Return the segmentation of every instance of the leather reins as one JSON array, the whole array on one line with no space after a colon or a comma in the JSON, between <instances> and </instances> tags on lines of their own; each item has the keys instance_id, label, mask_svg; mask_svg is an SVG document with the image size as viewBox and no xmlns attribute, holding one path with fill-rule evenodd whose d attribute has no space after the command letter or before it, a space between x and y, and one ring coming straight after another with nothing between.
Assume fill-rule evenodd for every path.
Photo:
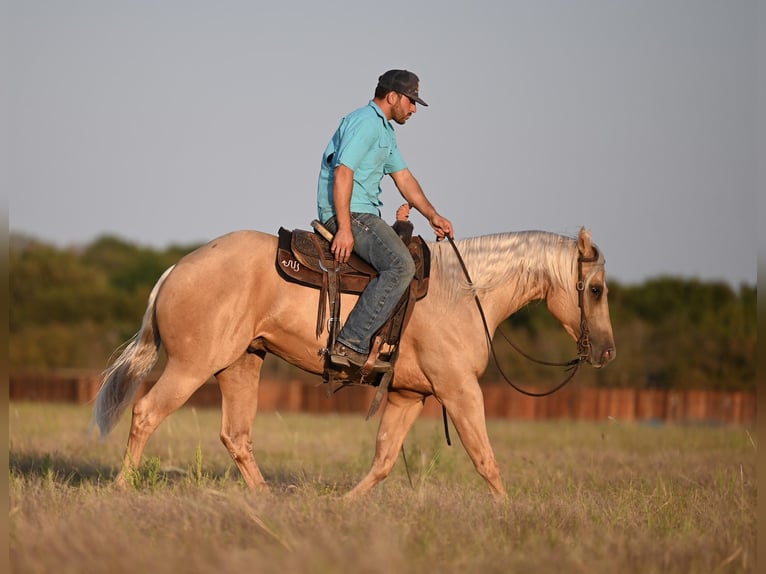
<instances>
[{"instance_id":1,"label":"leather reins","mask_svg":"<svg viewBox=\"0 0 766 574\"><path fill-rule=\"evenodd\" d=\"M498 330L512 348L524 357L533 362L547 366L560 366L567 367L571 372L564 380L553 388L544 392L537 393L523 389L509 379L500 366L495 350L485 314L478 295L474 289L474 299L481 317L490 352L498 371L506 382L513 388L524 395L532 397L543 397L551 395L565 386L575 375L581 363L586 361L590 352L590 345L588 324L585 312L584 297L585 286L583 272L583 263L597 262L598 256L597 252L592 257L578 256L578 278L576 286L578 293L578 304L580 311L580 333L577 343L578 357L564 363L544 361L536 359L526 353L510 340L506 334L498 326ZM468 283L472 290L474 286L466 265L452 237L448 235L447 238L453 249Z\"/></svg>"},{"instance_id":2,"label":"leather reins","mask_svg":"<svg viewBox=\"0 0 766 574\"><path fill-rule=\"evenodd\" d=\"M451 235L445 235L453 249L468 283L474 294L474 299L480 314L491 355L498 371L506 382L517 391L527 396L534 397L545 397L557 392L573 379L581 363L587 360L591 347L589 337L589 331L584 302L584 293L585 287L583 271L583 263L590 263L598 260L598 253L594 252L594 256L586 257L581 254L578 255L578 276L576 287L578 294L578 304L580 311L580 327L581 331L577 341L578 357L564 363L544 361L533 358L513 343L501 329L497 329L514 350L532 362L547 366L563 366L572 372L563 381L550 390L539 393L532 392L521 388L508 378L500 366L495 351L491 335L483 308L465 263ZM442 403L443 424L447 445L451 447L451 440L449 432L448 417L446 408ZM412 480L410 476L403 444L401 450L408 478L412 487Z\"/></svg>"}]
</instances>

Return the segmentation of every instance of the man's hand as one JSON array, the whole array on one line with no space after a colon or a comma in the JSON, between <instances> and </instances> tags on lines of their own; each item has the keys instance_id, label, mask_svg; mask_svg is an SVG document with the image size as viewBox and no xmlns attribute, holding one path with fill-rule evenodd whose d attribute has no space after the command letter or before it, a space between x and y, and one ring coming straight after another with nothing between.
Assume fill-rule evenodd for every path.
<instances>
[{"instance_id":1,"label":"man's hand","mask_svg":"<svg viewBox=\"0 0 766 574\"><path fill-rule=\"evenodd\" d=\"M439 215L431 203L426 197L419 183L408 168L392 173L391 176L400 192L407 201L409 205L414 207L427 219L437 235L437 241L442 239L447 236L453 237L453 230L452 223L447 219Z\"/></svg>"},{"instance_id":2,"label":"man's hand","mask_svg":"<svg viewBox=\"0 0 766 574\"><path fill-rule=\"evenodd\" d=\"M335 168L333 195L334 206L335 204L337 230L331 246L331 250L336 262L343 263L348 261L353 250L354 242L351 219L350 204L353 188L353 182L354 172L345 165L341 164Z\"/></svg>"},{"instance_id":3,"label":"man's hand","mask_svg":"<svg viewBox=\"0 0 766 574\"><path fill-rule=\"evenodd\" d=\"M453 227L451 222L437 213L434 213L430 219L429 222L435 232L437 237L437 241L443 240L446 236L453 237Z\"/></svg>"},{"instance_id":4,"label":"man's hand","mask_svg":"<svg viewBox=\"0 0 766 574\"><path fill-rule=\"evenodd\" d=\"M338 230L335 235L331 246L331 250L337 262L346 263L349 259L353 250L354 244L354 238L350 229Z\"/></svg>"}]
</instances>

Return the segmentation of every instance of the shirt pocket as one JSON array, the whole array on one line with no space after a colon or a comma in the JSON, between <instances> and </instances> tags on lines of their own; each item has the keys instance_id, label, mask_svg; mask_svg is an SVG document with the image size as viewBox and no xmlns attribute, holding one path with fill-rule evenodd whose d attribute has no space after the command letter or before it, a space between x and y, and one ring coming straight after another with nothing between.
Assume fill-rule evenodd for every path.
<instances>
[{"instance_id":1,"label":"shirt pocket","mask_svg":"<svg viewBox=\"0 0 766 574\"><path fill-rule=\"evenodd\" d=\"M383 165L387 163L389 157L392 151L390 144L390 142L387 137L383 136L378 140L378 145L374 152L375 154L376 163L379 165Z\"/></svg>"}]
</instances>

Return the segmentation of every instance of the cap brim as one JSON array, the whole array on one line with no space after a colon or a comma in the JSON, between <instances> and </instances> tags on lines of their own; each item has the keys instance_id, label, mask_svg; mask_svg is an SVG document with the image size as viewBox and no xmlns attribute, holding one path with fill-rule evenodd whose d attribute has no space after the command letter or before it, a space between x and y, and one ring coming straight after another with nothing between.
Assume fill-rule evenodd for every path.
<instances>
[{"instance_id":1,"label":"cap brim","mask_svg":"<svg viewBox=\"0 0 766 574\"><path fill-rule=\"evenodd\" d=\"M428 107L428 104L423 100L417 96L408 93L402 92L405 95L412 100L423 106Z\"/></svg>"}]
</instances>

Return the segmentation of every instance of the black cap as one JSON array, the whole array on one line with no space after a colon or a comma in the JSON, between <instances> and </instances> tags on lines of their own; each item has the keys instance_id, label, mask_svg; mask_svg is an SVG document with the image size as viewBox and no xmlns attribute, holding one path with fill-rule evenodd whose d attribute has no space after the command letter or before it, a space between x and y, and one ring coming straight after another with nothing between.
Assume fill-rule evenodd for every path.
<instances>
[{"instance_id":1,"label":"black cap","mask_svg":"<svg viewBox=\"0 0 766 574\"><path fill-rule=\"evenodd\" d=\"M419 77L413 73L406 70L389 70L379 77L378 86L404 95L423 106L429 105L419 97Z\"/></svg>"}]
</instances>

